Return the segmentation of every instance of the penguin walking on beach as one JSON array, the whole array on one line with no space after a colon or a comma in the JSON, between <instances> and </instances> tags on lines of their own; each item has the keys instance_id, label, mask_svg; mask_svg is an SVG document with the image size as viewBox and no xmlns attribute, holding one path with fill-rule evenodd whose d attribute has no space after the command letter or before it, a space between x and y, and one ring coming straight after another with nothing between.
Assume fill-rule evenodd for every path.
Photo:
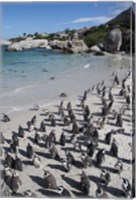
<instances>
[{"instance_id":1,"label":"penguin walking on beach","mask_svg":"<svg viewBox=\"0 0 136 200\"><path fill-rule=\"evenodd\" d=\"M70 172L70 171L72 168L72 163L66 158L65 158L61 160L61 162L66 172Z\"/></svg>"},{"instance_id":2,"label":"penguin walking on beach","mask_svg":"<svg viewBox=\"0 0 136 200\"><path fill-rule=\"evenodd\" d=\"M56 124L55 118L54 114L50 114L49 117L49 119L52 127L53 125L55 128Z\"/></svg>"},{"instance_id":3,"label":"penguin walking on beach","mask_svg":"<svg viewBox=\"0 0 136 200\"><path fill-rule=\"evenodd\" d=\"M122 187L124 194L127 198L131 198L131 186L128 179L124 178L122 178L123 183L122 181Z\"/></svg>"},{"instance_id":4,"label":"penguin walking on beach","mask_svg":"<svg viewBox=\"0 0 136 200\"><path fill-rule=\"evenodd\" d=\"M46 126L44 122L45 121L41 121L40 128L39 130L42 132L46 132Z\"/></svg>"},{"instance_id":5,"label":"penguin walking on beach","mask_svg":"<svg viewBox=\"0 0 136 200\"><path fill-rule=\"evenodd\" d=\"M33 156L34 152L33 148L30 143L28 143L27 148L27 157L31 159Z\"/></svg>"},{"instance_id":6,"label":"penguin walking on beach","mask_svg":"<svg viewBox=\"0 0 136 200\"><path fill-rule=\"evenodd\" d=\"M37 119L36 115L34 116L33 116L31 120L31 123L34 127L36 124L36 119Z\"/></svg>"},{"instance_id":7,"label":"penguin walking on beach","mask_svg":"<svg viewBox=\"0 0 136 200\"><path fill-rule=\"evenodd\" d=\"M85 152L82 152L81 155L81 160L84 168L85 168L89 167L93 165L91 157Z\"/></svg>"},{"instance_id":8,"label":"penguin walking on beach","mask_svg":"<svg viewBox=\"0 0 136 200\"><path fill-rule=\"evenodd\" d=\"M108 197L108 196L106 192L104 190L104 188L103 188L99 185L96 190L96 198L100 199L98 198L107 199Z\"/></svg>"},{"instance_id":9,"label":"penguin walking on beach","mask_svg":"<svg viewBox=\"0 0 136 200\"><path fill-rule=\"evenodd\" d=\"M102 186L107 186L111 180L111 177L109 172L104 169L101 171L100 179L101 177L101 181L100 182Z\"/></svg>"},{"instance_id":10,"label":"penguin walking on beach","mask_svg":"<svg viewBox=\"0 0 136 200\"><path fill-rule=\"evenodd\" d=\"M63 146L65 146L66 142L66 137L64 133L65 132L62 132L60 138L60 144Z\"/></svg>"},{"instance_id":11,"label":"penguin walking on beach","mask_svg":"<svg viewBox=\"0 0 136 200\"><path fill-rule=\"evenodd\" d=\"M16 145L15 141L12 141L10 144L10 152L13 153L17 153L18 149Z\"/></svg>"},{"instance_id":12,"label":"penguin walking on beach","mask_svg":"<svg viewBox=\"0 0 136 200\"><path fill-rule=\"evenodd\" d=\"M57 188L57 184L56 179L53 174L48 171L49 170L44 170L44 180L47 182L48 188L52 189L56 189Z\"/></svg>"},{"instance_id":13,"label":"penguin walking on beach","mask_svg":"<svg viewBox=\"0 0 136 200\"><path fill-rule=\"evenodd\" d=\"M39 168L41 164L41 160L40 157L35 154L33 156L33 163L35 167L35 168Z\"/></svg>"},{"instance_id":14,"label":"penguin walking on beach","mask_svg":"<svg viewBox=\"0 0 136 200\"><path fill-rule=\"evenodd\" d=\"M82 192L86 195L88 196L90 191L90 182L89 178L84 171L82 171L80 183L80 187Z\"/></svg>"},{"instance_id":15,"label":"penguin walking on beach","mask_svg":"<svg viewBox=\"0 0 136 200\"><path fill-rule=\"evenodd\" d=\"M15 192L16 194L19 188L22 183L19 177L19 174L15 171L14 170L11 180L11 186L10 187L14 195Z\"/></svg>"},{"instance_id":16,"label":"penguin walking on beach","mask_svg":"<svg viewBox=\"0 0 136 200\"><path fill-rule=\"evenodd\" d=\"M19 125L18 132L19 136L22 138L24 138L25 134L25 132L21 125Z\"/></svg>"},{"instance_id":17,"label":"penguin walking on beach","mask_svg":"<svg viewBox=\"0 0 136 200\"><path fill-rule=\"evenodd\" d=\"M52 158L55 159L59 159L60 157L59 153L56 147L54 146L56 145L52 145L52 146L49 150L50 153Z\"/></svg>"},{"instance_id":18,"label":"penguin walking on beach","mask_svg":"<svg viewBox=\"0 0 136 200\"><path fill-rule=\"evenodd\" d=\"M69 150L66 150L65 153L67 159L69 163L71 163L73 166L75 164L75 160L73 155L72 154Z\"/></svg>"},{"instance_id":19,"label":"penguin walking on beach","mask_svg":"<svg viewBox=\"0 0 136 200\"><path fill-rule=\"evenodd\" d=\"M118 160L115 165L114 168L115 169L115 173L121 174L121 173L123 169L123 162L120 160Z\"/></svg>"},{"instance_id":20,"label":"penguin walking on beach","mask_svg":"<svg viewBox=\"0 0 136 200\"><path fill-rule=\"evenodd\" d=\"M105 149L101 149L101 151L100 149L96 155L96 164L97 166L101 166L105 159Z\"/></svg>"},{"instance_id":21,"label":"penguin walking on beach","mask_svg":"<svg viewBox=\"0 0 136 200\"><path fill-rule=\"evenodd\" d=\"M55 130L54 131L53 129L47 137L45 141L45 144L46 148L51 148L52 146L56 141L56 137Z\"/></svg>"},{"instance_id":22,"label":"penguin walking on beach","mask_svg":"<svg viewBox=\"0 0 136 200\"><path fill-rule=\"evenodd\" d=\"M117 143L115 139L116 138L114 138L111 145L110 154L115 157L118 158L118 148Z\"/></svg>"},{"instance_id":23,"label":"penguin walking on beach","mask_svg":"<svg viewBox=\"0 0 136 200\"><path fill-rule=\"evenodd\" d=\"M12 133L12 139L13 143L17 146L19 146L19 139L17 133L13 132Z\"/></svg>"},{"instance_id":24,"label":"penguin walking on beach","mask_svg":"<svg viewBox=\"0 0 136 200\"><path fill-rule=\"evenodd\" d=\"M76 122L74 124L73 122L72 131L73 134L78 134L79 132L79 128Z\"/></svg>"},{"instance_id":25,"label":"penguin walking on beach","mask_svg":"<svg viewBox=\"0 0 136 200\"><path fill-rule=\"evenodd\" d=\"M129 104L131 103L130 96L128 94L126 97L126 103Z\"/></svg>"},{"instance_id":26,"label":"penguin walking on beach","mask_svg":"<svg viewBox=\"0 0 136 200\"><path fill-rule=\"evenodd\" d=\"M7 122L11 121L8 115L7 115L3 113L2 114L3 119L1 119L5 122Z\"/></svg>"},{"instance_id":27,"label":"penguin walking on beach","mask_svg":"<svg viewBox=\"0 0 136 200\"><path fill-rule=\"evenodd\" d=\"M70 122L66 116L64 115L62 119L64 124L64 126L69 126L70 124Z\"/></svg>"},{"instance_id":28,"label":"penguin walking on beach","mask_svg":"<svg viewBox=\"0 0 136 200\"><path fill-rule=\"evenodd\" d=\"M34 130L34 126L31 121L28 121L27 124L27 128L29 132L32 132Z\"/></svg>"},{"instance_id":29,"label":"penguin walking on beach","mask_svg":"<svg viewBox=\"0 0 136 200\"><path fill-rule=\"evenodd\" d=\"M114 81L118 86L120 83L119 79L116 73L114 80Z\"/></svg>"},{"instance_id":30,"label":"penguin walking on beach","mask_svg":"<svg viewBox=\"0 0 136 200\"><path fill-rule=\"evenodd\" d=\"M16 155L15 162L15 169L21 171L23 171L23 164L21 160L18 155Z\"/></svg>"},{"instance_id":31,"label":"penguin walking on beach","mask_svg":"<svg viewBox=\"0 0 136 200\"><path fill-rule=\"evenodd\" d=\"M7 185L9 185L12 177L12 169L6 164L3 171L4 179L4 180Z\"/></svg>"}]
</instances>

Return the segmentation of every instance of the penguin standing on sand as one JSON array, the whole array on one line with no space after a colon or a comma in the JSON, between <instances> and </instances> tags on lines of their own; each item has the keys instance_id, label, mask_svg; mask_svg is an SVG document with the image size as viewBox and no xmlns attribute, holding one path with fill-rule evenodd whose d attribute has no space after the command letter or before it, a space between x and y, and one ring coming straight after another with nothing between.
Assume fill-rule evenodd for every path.
<instances>
[{"instance_id":1,"label":"penguin standing on sand","mask_svg":"<svg viewBox=\"0 0 136 200\"><path fill-rule=\"evenodd\" d=\"M49 119L52 127L53 125L55 128L56 125L55 116L52 114L49 115Z\"/></svg>"},{"instance_id":2,"label":"penguin standing on sand","mask_svg":"<svg viewBox=\"0 0 136 200\"><path fill-rule=\"evenodd\" d=\"M41 121L40 128L41 133L42 132L46 132L46 126L44 122L45 121Z\"/></svg>"},{"instance_id":3,"label":"penguin standing on sand","mask_svg":"<svg viewBox=\"0 0 136 200\"><path fill-rule=\"evenodd\" d=\"M35 167L35 168L39 168L41 163L41 161L40 157L35 154L34 153L33 159L33 163Z\"/></svg>"},{"instance_id":4,"label":"penguin standing on sand","mask_svg":"<svg viewBox=\"0 0 136 200\"><path fill-rule=\"evenodd\" d=\"M116 124L117 126L122 127L123 125L122 115L119 113L117 116Z\"/></svg>"},{"instance_id":5,"label":"penguin standing on sand","mask_svg":"<svg viewBox=\"0 0 136 200\"><path fill-rule=\"evenodd\" d=\"M31 124L35 126L36 124L36 114L31 120Z\"/></svg>"},{"instance_id":6,"label":"penguin standing on sand","mask_svg":"<svg viewBox=\"0 0 136 200\"><path fill-rule=\"evenodd\" d=\"M74 123L73 124L72 129L72 133L77 134L79 133L79 128L76 122Z\"/></svg>"},{"instance_id":7,"label":"penguin standing on sand","mask_svg":"<svg viewBox=\"0 0 136 200\"><path fill-rule=\"evenodd\" d=\"M44 170L44 179L47 183L48 184L48 188L52 189L56 189L57 187L56 178L53 176L54 175L47 170Z\"/></svg>"},{"instance_id":8,"label":"penguin standing on sand","mask_svg":"<svg viewBox=\"0 0 136 200\"><path fill-rule=\"evenodd\" d=\"M63 131L60 137L60 144L63 146L65 146L66 142L66 137Z\"/></svg>"},{"instance_id":9,"label":"penguin standing on sand","mask_svg":"<svg viewBox=\"0 0 136 200\"><path fill-rule=\"evenodd\" d=\"M90 157L93 157L94 153L96 149L96 147L92 141L89 141L87 148L87 152Z\"/></svg>"},{"instance_id":10,"label":"penguin standing on sand","mask_svg":"<svg viewBox=\"0 0 136 200\"><path fill-rule=\"evenodd\" d=\"M111 180L110 173L103 169L101 172L100 179L101 177L101 185L103 186L107 186Z\"/></svg>"},{"instance_id":11,"label":"penguin standing on sand","mask_svg":"<svg viewBox=\"0 0 136 200\"><path fill-rule=\"evenodd\" d=\"M123 183L122 181L122 188L124 193L127 198L129 197L130 199L131 195L131 186L128 180L129 179L123 178L122 179Z\"/></svg>"},{"instance_id":12,"label":"penguin standing on sand","mask_svg":"<svg viewBox=\"0 0 136 200\"><path fill-rule=\"evenodd\" d=\"M59 159L60 157L57 149L53 144L52 146L49 150L50 153L52 158L55 159Z\"/></svg>"},{"instance_id":13,"label":"penguin standing on sand","mask_svg":"<svg viewBox=\"0 0 136 200\"><path fill-rule=\"evenodd\" d=\"M25 134L25 132L21 125L19 125L18 132L19 136L22 138L24 138Z\"/></svg>"},{"instance_id":14,"label":"penguin standing on sand","mask_svg":"<svg viewBox=\"0 0 136 200\"><path fill-rule=\"evenodd\" d=\"M89 167L92 166L92 159L91 158L87 153L83 152L81 154L81 160L84 167L85 168L87 168L89 165Z\"/></svg>"},{"instance_id":15,"label":"penguin standing on sand","mask_svg":"<svg viewBox=\"0 0 136 200\"><path fill-rule=\"evenodd\" d=\"M27 148L27 157L31 159L32 158L34 153L33 148L30 143L28 143Z\"/></svg>"},{"instance_id":16,"label":"penguin standing on sand","mask_svg":"<svg viewBox=\"0 0 136 200\"><path fill-rule=\"evenodd\" d=\"M27 199L27 197L30 198L34 198L38 196L33 192L31 190L27 190L23 192L23 194Z\"/></svg>"},{"instance_id":17,"label":"penguin standing on sand","mask_svg":"<svg viewBox=\"0 0 136 200\"><path fill-rule=\"evenodd\" d=\"M5 158L5 162L10 168L14 168L14 158L8 153L7 153Z\"/></svg>"},{"instance_id":18,"label":"penguin standing on sand","mask_svg":"<svg viewBox=\"0 0 136 200\"><path fill-rule=\"evenodd\" d=\"M19 146L19 139L17 133L13 132L12 131L13 136L12 134L12 139L13 143L17 146Z\"/></svg>"},{"instance_id":19,"label":"penguin standing on sand","mask_svg":"<svg viewBox=\"0 0 136 200\"><path fill-rule=\"evenodd\" d=\"M10 183L12 176L12 172L11 168L7 165L6 164L3 171L4 175L4 180L7 185Z\"/></svg>"},{"instance_id":20,"label":"penguin standing on sand","mask_svg":"<svg viewBox=\"0 0 136 200\"><path fill-rule=\"evenodd\" d=\"M115 172L119 174L121 174L121 173L123 169L123 164L121 160L118 160L114 167L115 168Z\"/></svg>"},{"instance_id":21,"label":"penguin standing on sand","mask_svg":"<svg viewBox=\"0 0 136 200\"><path fill-rule=\"evenodd\" d=\"M90 189L90 182L89 177L85 174L84 170L81 175L80 187L82 192L86 195L89 195Z\"/></svg>"},{"instance_id":22,"label":"penguin standing on sand","mask_svg":"<svg viewBox=\"0 0 136 200\"><path fill-rule=\"evenodd\" d=\"M19 155L16 155L15 164L15 169L21 171L23 171L23 165L21 159L17 156Z\"/></svg>"},{"instance_id":23,"label":"penguin standing on sand","mask_svg":"<svg viewBox=\"0 0 136 200\"><path fill-rule=\"evenodd\" d=\"M111 131L107 133L105 137L105 143L109 145L110 145L112 137L112 131Z\"/></svg>"},{"instance_id":24,"label":"penguin standing on sand","mask_svg":"<svg viewBox=\"0 0 136 200\"><path fill-rule=\"evenodd\" d=\"M36 130L35 132L35 139L34 140L37 145L39 145L41 139L39 134Z\"/></svg>"},{"instance_id":25,"label":"penguin standing on sand","mask_svg":"<svg viewBox=\"0 0 136 200\"><path fill-rule=\"evenodd\" d=\"M69 163L71 163L73 166L75 164L75 160L73 155L71 155L73 154L69 152L71 151L66 150L65 153L67 159Z\"/></svg>"},{"instance_id":26,"label":"penguin standing on sand","mask_svg":"<svg viewBox=\"0 0 136 200\"><path fill-rule=\"evenodd\" d=\"M72 165L70 161L66 158L67 159L62 159L61 161L64 168L65 168L66 172L70 172L71 168L72 170Z\"/></svg>"},{"instance_id":27,"label":"penguin standing on sand","mask_svg":"<svg viewBox=\"0 0 136 200\"><path fill-rule=\"evenodd\" d=\"M19 187L22 183L19 177L19 174L15 171L14 170L11 180L11 187L10 187L13 193L16 193L18 191Z\"/></svg>"},{"instance_id":28,"label":"penguin standing on sand","mask_svg":"<svg viewBox=\"0 0 136 200\"><path fill-rule=\"evenodd\" d=\"M110 151L111 155L117 158L118 156L118 148L117 143L115 139L115 137L112 142Z\"/></svg>"},{"instance_id":29,"label":"penguin standing on sand","mask_svg":"<svg viewBox=\"0 0 136 200\"><path fill-rule=\"evenodd\" d=\"M100 149L96 155L96 164L97 166L101 166L105 159L105 149L101 149L101 151Z\"/></svg>"},{"instance_id":30,"label":"penguin standing on sand","mask_svg":"<svg viewBox=\"0 0 136 200\"><path fill-rule=\"evenodd\" d=\"M34 126L31 121L28 121L27 124L28 131L31 132L34 130Z\"/></svg>"},{"instance_id":31,"label":"penguin standing on sand","mask_svg":"<svg viewBox=\"0 0 136 200\"><path fill-rule=\"evenodd\" d=\"M13 153L17 153L18 150L16 145L15 141L12 141L10 144L10 152Z\"/></svg>"}]
</instances>

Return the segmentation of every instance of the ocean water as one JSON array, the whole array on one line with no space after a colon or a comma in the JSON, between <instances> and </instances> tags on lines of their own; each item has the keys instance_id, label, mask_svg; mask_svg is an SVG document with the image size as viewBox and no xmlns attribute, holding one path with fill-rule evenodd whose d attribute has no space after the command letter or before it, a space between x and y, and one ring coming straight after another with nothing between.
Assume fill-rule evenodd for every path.
<instances>
[{"instance_id":1,"label":"ocean water","mask_svg":"<svg viewBox=\"0 0 136 200\"><path fill-rule=\"evenodd\" d=\"M99 82L100 81L110 79L112 72L120 69L120 66L129 65L130 61L128 57L123 57L119 55L109 56L94 56L90 54L76 55L68 55L64 54L59 51L40 49L35 49L26 51L18 52L11 52L5 51L5 48L3 46L2 55L2 66L1 70L2 80L2 111L8 113L15 111L25 110L31 108L36 103L43 107L53 103L60 98L59 96L61 92L67 93L69 97L73 98L77 98L77 96L82 94L84 90ZM55 79L51 79L52 76Z\"/></svg>"}]
</instances>

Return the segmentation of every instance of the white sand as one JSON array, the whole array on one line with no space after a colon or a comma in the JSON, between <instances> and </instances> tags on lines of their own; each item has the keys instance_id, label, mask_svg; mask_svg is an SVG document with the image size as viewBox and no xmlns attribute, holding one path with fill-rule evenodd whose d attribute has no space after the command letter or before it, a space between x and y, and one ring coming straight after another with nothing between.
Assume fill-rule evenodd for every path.
<instances>
[{"instance_id":1,"label":"white sand","mask_svg":"<svg viewBox=\"0 0 136 200\"><path fill-rule=\"evenodd\" d=\"M81 193L76 187L75 181L80 182L80 175L83 169L89 177L90 175L90 196L95 198L95 193L97 186L96 184L98 179L97 177L100 177L101 170L94 166L86 168L88 169L78 168L73 166L72 170L68 173L65 173L61 168L57 169L56 165L61 166L63 165L60 162L48 157L49 153L48 148L38 146L34 144L30 139L34 139L35 132L29 132L25 131L25 137L22 139L20 138L19 150L21 150L19 155L23 163L23 172L18 172L22 183L17 193L21 193L26 190L30 189L37 194L38 197L48 197L44 191L43 182L43 167L53 173L57 181L58 186L62 185L71 192L72 197L76 197L73 191L77 192L80 196L81 199ZM132 174L132 164L131 166L132 155L131 146L128 144L132 144L132 140L131 133L132 125L130 121L130 115L132 115L131 111L126 114L123 118L128 120L123 120L123 127L125 130L126 135L122 134L117 134L113 136L117 141L119 149L119 158L124 159L123 163L124 169L120 176L110 171L111 177L111 181L108 186L107 193L110 198L119 197L120 190L122 189L122 182L121 177L127 178L131 184ZM36 127L39 128L41 120L48 118L39 114L43 113L41 108L39 111L23 111L19 113L12 113L11 117L11 121L7 123L2 122L1 129L6 140L10 140L12 136L11 132L13 131L18 132L18 126L20 125L24 128L26 128L26 122L32 118L35 114L37 116L37 120ZM26 147L29 141L33 146L35 151L39 153L41 160L41 167L37 169L33 165L30 158L29 160L25 155ZM101 100L96 93L96 89L93 94L89 94L86 103L89 107L92 113L101 112ZM115 86L113 90L115 101L113 108L118 111L125 103L125 99L119 96L115 96L119 93L121 86ZM119 127L115 126L115 120L109 121L114 124L105 124L103 129L99 130L99 137L100 141L104 140L106 134L112 129L118 129ZM104 163L101 165L104 167L114 168L114 166L118 159L106 154L106 158ZM62 128L71 129L71 127L65 127L57 125L56 127L46 126L47 130L46 134L50 133L51 129L55 129L56 133L57 141L59 141L60 135L62 132ZM63 148L73 148L73 144L67 143L65 147L63 147L56 143L56 147L59 151L60 156L63 157L65 156ZM78 97L76 101L71 99L68 97L64 102L65 108L68 101L71 100L73 109L81 109L75 105L79 104ZM99 149L104 148L108 151L110 150L110 146L103 143L104 142L99 142L98 148L95 152L93 159L94 161L95 156ZM58 108L55 106L60 104L60 100L54 106L46 107L50 112L58 112ZM76 160L80 160L80 153L72 151L71 152L74 156ZM78 120L84 119L82 115L77 115L80 112L74 111ZM3 149L10 146L7 142L3 145ZM66 177L65 180L61 177L64 173ZM72 134L66 132L67 138ZM94 119L95 122L98 118L96 115ZM117 70L121 75L122 70ZM130 84L130 80L128 80L126 84ZM59 115L56 115L56 119L59 119ZM39 132L41 136L45 133ZM113 77L109 78L112 79ZM50 166L49 168L48 163Z\"/></svg>"}]
</instances>

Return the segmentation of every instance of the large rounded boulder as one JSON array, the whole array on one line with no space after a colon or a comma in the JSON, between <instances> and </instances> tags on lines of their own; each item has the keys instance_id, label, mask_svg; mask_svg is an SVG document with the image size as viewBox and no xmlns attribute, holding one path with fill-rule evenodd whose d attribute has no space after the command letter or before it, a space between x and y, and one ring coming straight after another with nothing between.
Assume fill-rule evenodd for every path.
<instances>
[{"instance_id":1,"label":"large rounded boulder","mask_svg":"<svg viewBox=\"0 0 136 200\"><path fill-rule=\"evenodd\" d=\"M109 31L104 40L103 46L105 51L110 52L114 52L119 51L122 44L122 33L118 27L117 27L113 28L113 29Z\"/></svg>"}]
</instances>

